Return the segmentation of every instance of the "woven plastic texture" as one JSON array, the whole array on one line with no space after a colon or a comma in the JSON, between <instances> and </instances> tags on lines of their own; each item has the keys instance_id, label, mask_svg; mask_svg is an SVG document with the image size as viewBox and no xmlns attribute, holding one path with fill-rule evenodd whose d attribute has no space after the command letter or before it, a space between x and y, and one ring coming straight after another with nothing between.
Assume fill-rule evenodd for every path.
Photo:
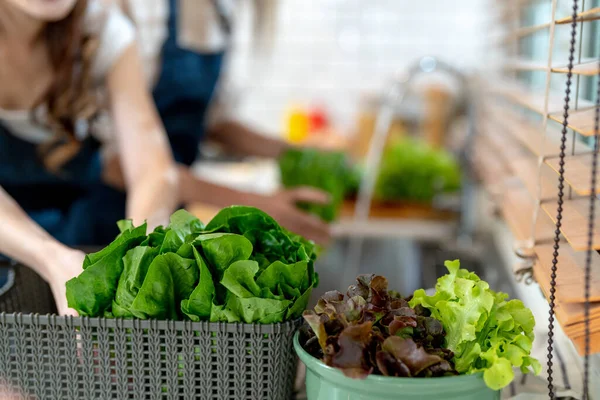
<instances>
[{"instance_id":1,"label":"woven plastic texture","mask_svg":"<svg viewBox=\"0 0 600 400\"><path fill-rule=\"evenodd\" d=\"M203 322L122 320L12 314L0 315L0 399L7 399L148 399L254 399L291 400L297 363L293 347L293 334L300 321L269 325L211 323Z\"/></svg>"},{"instance_id":2,"label":"woven plastic texture","mask_svg":"<svg viewBox=\"0 0 600 400\"><path fill-rule=\"evenodd\" d=\"M8 263L1 263L0 267L12 267L15 273L13 286L5 293L0 296L0 312L12 313L16 312L46 314L56 312L55 303L49 285L37 274L31 269L21 265L15 265L13 266Z\"/></svg>"}]
</instances>

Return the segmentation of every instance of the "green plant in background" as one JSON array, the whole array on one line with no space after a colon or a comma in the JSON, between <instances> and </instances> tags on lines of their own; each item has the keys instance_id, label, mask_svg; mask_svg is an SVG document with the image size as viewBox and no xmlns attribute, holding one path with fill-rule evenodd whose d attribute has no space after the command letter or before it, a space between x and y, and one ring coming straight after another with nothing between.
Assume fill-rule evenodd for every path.
<instances>
[{"instance_id":1,"label":"green plant in background","mask_svg":"<svg viewBox=\"0 0 600 400\"><path fill-rule=\"evenodd\" d=\"M268 214L251 207L234 206L221 210L206 227L195 217L183 210L173 213L168 228L159 227L146 236L146 224L136 228L128 221L119 221L121 233L108 247L85 258L83 273L66 283L68 304L83 316L96 316L147 319L189 319L195 321L262 323L275 323L300 317L308 302L312 288L318 284L318 276L313 269L318 250L313 243L280 227Z\"/></svg>"},{"instance_id":2,"label":"green plant in background","mask_svg":"<svg viewBox=\"0 0 600 400\"><path fill-rule=\"evenodd\" d=\"M519 299L507 300L507 294L491 290L487 282L480 279L476 274L460 268L460 261L445 262L450 273L439 278L436 285L436 293L432 296L427 296L424 290L416 290L410 304L411 308L423 307L431 312L431 316L441 321L446 332L446 347L455 353L454 361L456 370L463 375L483 371L484 380L491 389L498 390L508 385L514 378L513 367L519 367L524 374L531 370L537 375L542 368L538 361L530 356L534 337L533 330L535 321L531 311Z\"/></svg>"},{"instance_id":3,"label":"green plant in background","mask_svg":"<svg viewBox=\"0 0 600 400\"><path fill-rule=\"evenodd\" d=\"M375 199L382 201L390 201L405 200L421 202L430 202L436 194L443 192L450 192L458 190L460 186L460 170L457 161L446 150L435 150L428 145L420 141L412 139L402 139L389 145L384 152L381 162L379 175L375 190Z\"/></svg>"},{"instance_id":4,"label":"green plant in background","mask_svg":"<svg viewBox=\"0 0 600 400\"><path fill-rule=\"evenodd\" d=\"M336 219L341 204L347 191L348 185L353 177L346 155L342 152L325 152L313 149L290 149L279 158L279 165L281 176L281 181L284 187L289 188L301 186L309 186L323 190L331 196L331 201L328 205L305 204L299 204L300 208L319 216L324 220L329 222Z\"/></svg>"}]
</instances>

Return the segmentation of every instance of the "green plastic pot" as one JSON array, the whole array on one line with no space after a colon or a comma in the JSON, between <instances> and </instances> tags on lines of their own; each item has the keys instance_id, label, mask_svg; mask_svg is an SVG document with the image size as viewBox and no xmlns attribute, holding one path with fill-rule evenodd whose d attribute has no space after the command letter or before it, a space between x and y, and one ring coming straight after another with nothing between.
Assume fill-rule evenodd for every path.
<instances>
[{"instance_id":1,"label":"green plastic pot","mask_svg":"<svg viewBox=\"0 0 600 400\"><path fill-rule=\"evenodd\" d=\"M449 377L427 378L409 378L387 377L371 375L364 380L348 378L339 370L326 365L306 352L301 346L296 332L294 339L294 347L300 359L306 366L306 391L308 400L397 400L401 399L436 400L442 399L449 400L500 400L500 392L489 389L484 382L482 374Z\"/></svg>"}]
</instances>

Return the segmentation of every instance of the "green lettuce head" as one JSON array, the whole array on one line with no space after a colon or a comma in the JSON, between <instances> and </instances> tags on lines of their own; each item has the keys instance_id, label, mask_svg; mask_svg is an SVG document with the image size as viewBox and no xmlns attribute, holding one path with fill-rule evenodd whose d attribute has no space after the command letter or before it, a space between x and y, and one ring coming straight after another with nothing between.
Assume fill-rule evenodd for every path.
<instances>
[{"instance_id":1,"label":"green lettuce head","mask_svg":"<svg viewBox=\"0 0 600 400\"><path fill-rule=\"evenodd\" d=\"M460 268L460 261L446 261L445 265L450 273L439 278L436 287L436 293L432 296L428 296L423 289L416 291L410 303L411 308L420 305L431 312L431 316L441 321L446 331L446 346L455 353L454 361L457 371L462 374L482 372L486 383L491 389L499 390L508 385L514 378L513 367L519 367L523 373L532 372L538 374L541 369L540 363L530 356L534 336L533 331L535 321L531 311L519 300L507 300L508 294L492 291L486 282L480 279L476 274Z\"/></svg>"}]
</instances>

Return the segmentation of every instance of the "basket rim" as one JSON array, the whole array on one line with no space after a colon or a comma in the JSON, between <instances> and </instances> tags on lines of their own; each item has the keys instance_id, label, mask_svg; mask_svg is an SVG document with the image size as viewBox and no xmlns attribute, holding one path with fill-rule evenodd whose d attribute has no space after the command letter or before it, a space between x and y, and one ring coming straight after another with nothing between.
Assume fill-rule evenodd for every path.
<instances>
[{"instance_id":1,"label":"basket rim","mask_svg":"<svg viewBox=\"0 0 600 400\"><path fill-rule=\"evenodd\" d=\"M68 329L85 328L143 329L158 330L168 330L178 332L204 332L227 333L274 334L293 334L300 324L301 319L272 324L252 324L240 323L212 322L204 321L200 322L165 320L146 320L132 319L62 316L51 314L42 315L38 314L8 313L0 312L0 325L31 326L60 326Z\"/></svg>"}]
</instances>

